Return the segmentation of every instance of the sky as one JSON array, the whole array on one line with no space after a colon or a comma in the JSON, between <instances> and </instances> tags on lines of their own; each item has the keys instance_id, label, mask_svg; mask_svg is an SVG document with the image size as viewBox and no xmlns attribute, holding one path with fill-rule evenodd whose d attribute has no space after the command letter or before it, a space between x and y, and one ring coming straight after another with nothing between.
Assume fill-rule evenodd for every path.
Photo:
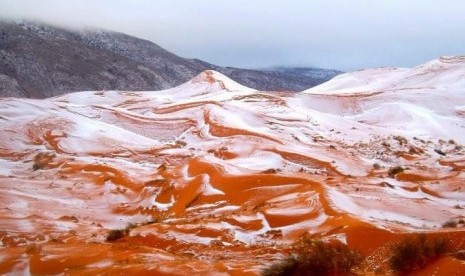
<instances>
[{"instance_id":1,"label":"sky","mask_svg":"<svg viewBox=\"0 0 465 276\"><path fill-rule=\"evenodd\" d=\"M465 55L465 0L459 0L295 0L247 0L224 1L220 0L125 0L0 0L0 19L25 20L39 20L47 23L74 28L95 27L118 31L149 40L182 57L197 58L219 65L247 68L266 68L276 66L292 66L330 68L348 71L371 67L395 66L400 67L412 67L444 55Z\"/></svg>"}]
</instances>

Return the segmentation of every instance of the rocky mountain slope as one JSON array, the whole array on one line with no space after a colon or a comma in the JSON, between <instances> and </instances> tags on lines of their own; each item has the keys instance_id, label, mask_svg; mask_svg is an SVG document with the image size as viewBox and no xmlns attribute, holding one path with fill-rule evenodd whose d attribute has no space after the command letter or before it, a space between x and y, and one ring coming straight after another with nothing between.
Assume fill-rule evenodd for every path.
<instances>
[{"instance_id":1,"label":"rocky mountain slope","mask_svg":"<svg viewBox=\"0 0 465 276\"><path fill-rule=\"evenodd\" d=\"M412 240L421 232L426 238L449 242L448 251L430 262L422 261L416 275L464 275L465 269L462 253L465 248L465 196L463 192L465 177L465 85L460 80L465 68L463 57L445 57L411 69L380 68L348 73L303 93L265 92L246 87L215 71L205 71L186 83L171 89L153 92L100 91L72 93L45 100L6 98L0 99L0 195L0 274L58 274L257 275L272 262L289 259L296 242L304 238L344 244L362 254L363 260L354 272L358 275L393 274L389 259L405 238Z\"/></svg>"},{"instance_id":2,"label":"rocky mountain slope","mask_svg":"<svg viewBox=\"0 0 465 276\"><path fill-rule=\"evenodd\" d=\"M340 73L333 70L313 69L316 75L290 71L260 71L217 66L199 60L182 58L166 50L151 42L120 33L104 31L71 31L34 23L12 23L0 22L0 96L8 96L42 98L54 96L70 92L94 90L118 90L141 91L166 89L182 84L204 70L211 69L221 72L233 79L251 87L262 90L277 90L300 91L317 85ZM325 71L324 75L318 74Z\"/></svg>"}]
</instances>

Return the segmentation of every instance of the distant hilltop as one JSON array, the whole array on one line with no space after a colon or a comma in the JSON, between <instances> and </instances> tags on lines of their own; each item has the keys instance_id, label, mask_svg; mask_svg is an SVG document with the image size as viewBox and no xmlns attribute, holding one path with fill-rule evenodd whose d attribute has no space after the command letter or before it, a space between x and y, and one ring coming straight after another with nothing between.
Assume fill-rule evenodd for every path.
<instances>
[{"instance_id":1,"label":"distant hilltop","mask_svg":"<svg viewBox=\"0 0 465 276\"><path fill-rule=\"evenodd\" d=\"M142 91L168 89L184 83L205 70L215 70L242 84L255 89L269 91L301 91L318 85L341 73L340 71L314 68L277 68L265 70L252 70L218 66L196 59L182 58L149 41L116 32L97 30L73 31L38 23L26 22L18 23L0 22L0 96L13 97L46 98L77 91L102 90L119 90Z\"/></svg>"}]
</instances>

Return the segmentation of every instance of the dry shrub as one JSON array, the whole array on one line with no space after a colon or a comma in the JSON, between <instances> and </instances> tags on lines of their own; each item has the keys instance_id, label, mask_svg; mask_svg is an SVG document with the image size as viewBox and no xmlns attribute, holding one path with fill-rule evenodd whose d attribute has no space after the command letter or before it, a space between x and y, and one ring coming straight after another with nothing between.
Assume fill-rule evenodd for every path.
<instances>
[{"instance_id":1,"label":"dry shrub","mask_svg":"<svg viewBox=\"0 0 465 276\"><path fill-rule=\"evenodd\" d=\"M264 276L289 276L296 275L297 263L296 259L292 256L288 256L288 257L282 259L278 261L273 263L268 267L267 267L260 273Z\"/></svg>"},{"instance_id":2,"label":"dry shrub","mask_svg":"<svg viewBox=\"0 0 465 276\"><path fill-rule=\"evenodd\" d=\"M424 152L421 148L413 146L410 146L409 151L410 154L416 154L418 155L424 153Z\"/></svg>"},{"instance_id":3,"label":"dry shrub","mask_svg":"<svg viewBox=\"0 0 465 276\"><path fill-rule=\"evenodd\" d=\"M442 238L427 238L426 235L420 234L418 235L411 236L404 239L393 247L392 255L389 259L390 266L395 272L406 273L420 268L424 266L429 262L435 259L448 251L448 244L446 240Z\"/></svg>"},{"instance_id":4,"label":"dry shrub","mask_svg":"<svg viewBox=\"0 0 465 276\"><path fill-rule=\"evenodd\" d=\"M435 152L442 156L446 156L446 153L439 149L434 149Z\"/></svg>"},{"instance_id":5,"label":"dry shrub","mask_svg":"<svg viewBox=\"0 0 465 276\"><path fill-rule=\"evenodd\" d=\"M456 221L452 220L449 220L444 223L442 225L443 228L453 228L457 227L457 223L458 224Z\"/></svg>"},{"instance_id":6,"label":"dry shrub","mask_svg":"<svg viewBox=\"0 0 465 276\"><path fill-rule=\"evenodd\" d=\"M33 165L32 167L34 171L38 170L43 169L49 165L53 160L56 156L54 153L50 152L41 152L37 154L36 154L33 159Z\"/></svg>"},{"instance_id":7,"label":"dry shrub","mask_svg":"<svg viewBox=\"0 0 465 276\"><path fill-rule=\"evenodd\" d=\"M303 238L296 243L293 248L293 255L273 264L262 271L262 275L271 276L286 276L291 275L295 276L312 275L345 275L350 274L351 270L362 261L361 255L355 251L351 250L344 244L338 241L324 242L320 240L314 240L307 238Z\"/></svg>"},{"instance_id":8,"label":"dry shrub","mask_svg":"<svg viewBox=\"0 0 465 276\"><path fill-rule=\"evenodd\" d=\"M404 171L405 170L404 168L399 166L395 166L395 167L390 168L388 172L389 177L394 178L395 175Z\"/></svg>"},{"instance_id":9,"label":"dry shrub","mask_svg":"<svg viewBox=\"0 0 465 276\"><path fill-rule=\"evenodd\" d=\"M405 137L399 136L394 136L393 139L397 140L400 145L403 145L408 143L408 141Z\"/></svg>"},{"instance_id":10,"label":"dry shrub","mask_svg":"<svg viewBox=\"0 0 465 276\"><path fill-rule=\"evenodd\" d=\"M129 229L112 229L114 230L110 230L107 235L106 240L110 242L118 240L128 235L129 235Z\"/></svg>"}]
</instances>

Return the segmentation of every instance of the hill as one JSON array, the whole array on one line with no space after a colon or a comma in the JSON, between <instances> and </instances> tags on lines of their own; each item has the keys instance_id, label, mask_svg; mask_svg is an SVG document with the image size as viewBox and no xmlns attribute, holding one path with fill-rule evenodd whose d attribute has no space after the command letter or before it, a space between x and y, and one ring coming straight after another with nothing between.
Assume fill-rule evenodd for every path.
<instances>
[{"instance_id":1,"label":"hill","mask_svg":"<svg viewBox=\"0 0 465 276\"><path fill-rule=\"evenodd\" d=\"M217 66L200 60L183 58L176 55L149 41L116 32L97 30L73 31L36 23L14 23L0 22L0 96L7 96L37 98L45 98L76 91L113 90L144 91L166 89L182 84L205 70L212 69L222 73L239 82L259 90L300 91L317 85L340 73L334 70L314 69L315 76L292 71L252 70ZM322 77L321 72L327 72Z\"/></svg>"}]
</instances>

